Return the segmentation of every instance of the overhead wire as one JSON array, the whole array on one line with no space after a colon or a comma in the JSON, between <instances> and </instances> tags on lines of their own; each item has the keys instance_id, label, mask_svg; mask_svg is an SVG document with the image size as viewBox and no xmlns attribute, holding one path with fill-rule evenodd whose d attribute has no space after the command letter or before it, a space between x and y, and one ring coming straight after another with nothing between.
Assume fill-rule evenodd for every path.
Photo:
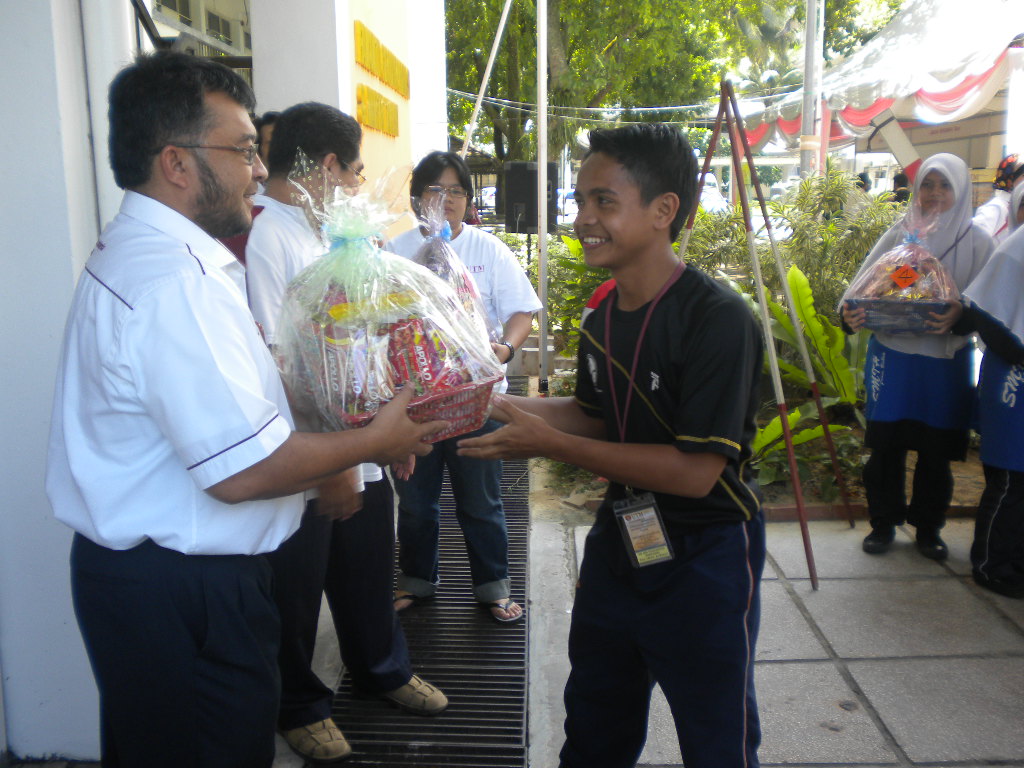
<instances>
[{"instance_id":1,"label":"overhead wire","mask_svg":"<svg viewBox=\"0 0 1024 768\"><path fill-rule=\"evenodd\" d=\"M592 123L615 124L629 124L643 121L624 121L620 119L614 119L609 115L698 111L702 113L697 118L706 117L713 119L713 115L705 114L713 111L715 102L709 99L707 102L696 104L641 107L582 107L559 105L549 105L547 113L563 119ZM489 96L485 96L482 101L488 105L527 115L537 115L537 104ZM782 96L801 86L788 86L783 89L771 89L771 91L748 92L744 95L748 98L763 98L767 96ZM447 88L447 92L455 97L470 101L475 100L475 95L453 88ZM693 121L687 120L667 121L677 125L686 125Z\"/></svg>"}]
</instances>

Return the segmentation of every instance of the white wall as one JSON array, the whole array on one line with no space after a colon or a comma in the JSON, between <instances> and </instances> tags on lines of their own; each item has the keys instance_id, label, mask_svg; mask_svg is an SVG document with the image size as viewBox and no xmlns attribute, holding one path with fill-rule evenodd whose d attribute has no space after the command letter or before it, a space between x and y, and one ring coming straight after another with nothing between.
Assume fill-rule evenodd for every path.
<instances>
[{"instance_id":1,"label":"white wall","mask_svg":"<svg viewBox=\"0 0 1024 768\"><path fill-rule=\"evenodd\" d=\"M7 363L0 388L0 421L5 439L0 444L0 651L7 742L12 755L26 757L53 755L89 759L98 755L97 697L70 603L68 556L71 532L53 519L44 491L45 456L52 388L64 322L76 276L97 236L98 216L90 142L79 3L63 0L0 0L0 44L6 63L0 75L0 98L5 114L5 182L0 193L0 252L5 278L0 285L0 338Z\"/></svg>"},{"instance_id":2,"label":"white wall","mask_svg":"<svg viewBox=\"0 0 1024 768\"><path fill-rule=\"evenodd\" d=\"M303 101L316 101L331 105L351 114L355 111L348 85L351 79L352 35L349 23L348 0L252 0L251 11L252 24L254 85L258 102L257 111L281 110Z\"/></svg>"},{"instance_id":3,"label":"white wall","mask_svg":"<svg viewBox=\"0 0 1024 768\"><path fill-rule=\"evenodd\" d=\"M120 199L106 161L106 89L115 72L131 58L133 34L128 0L0 0L0 45L6 64L0 71L0 101L4 116L5 159L0 199L0 252L5 278L0 284L0 344L6 364L0 382L0 583L0 760L6 747L15 757L96 760L99 750L97 693L71 607L68 562L71 531L55 521L44 491L46 445L56 364L73 287L104 222L113 216ZM353 57L350 0L252 0L254 25L262 23L271 41L255 59L260 110L284 107L301 100L316 99L352 112ZM351 0L386 3L399 18L407 9L416 15L398 36L431 27L429 45L440 48L427 56L434 64L432 95L424 99L417 125L438 125L443 118L443 0ZM444 145L443 132L422 141L423 151ZM414 73L417 68L396 49Z\"/></svg>"},{"instance_id":4,"label":"white wall","mask_svg":"<svg viewBox=\"0 0 1024 768\"><path fill-rule=\"evenodd\" d=\"M444 0L407 0L408 55L407 64L410 69L410 99L411 161L415 163L430 151L447 149L447 113Z\"/></svg>"}]
</instances>

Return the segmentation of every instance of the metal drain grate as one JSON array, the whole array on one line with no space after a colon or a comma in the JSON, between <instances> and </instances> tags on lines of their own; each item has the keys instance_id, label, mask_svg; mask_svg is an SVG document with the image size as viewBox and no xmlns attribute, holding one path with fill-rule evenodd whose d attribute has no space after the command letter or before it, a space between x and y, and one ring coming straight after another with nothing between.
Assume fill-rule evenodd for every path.
<instances>
[{"instance_id":1,"label":"metal drain grate","mask_svg":"<svg viewBox=\"0 0 1024 768\"><path fill-rule=\"evenodd\" d=\"M439 717L428 718L402 713L384 702L354 699L347 675L333 703L334 716L355 750L346 766L417 766L467 768L524 768L527 764L527 663L529 610L522 622L501 626L474 600L463 536L454 515L454 504L446 477L441 500L440 563L441 581L436 599L401 614L415 672L444 690L451 704ZM503 499L509 536L509 563L513 599L527 607L527 564L529 522L527 461L504 461L502 483ZM525 377L510 380L510 392L525 391Z\"/></svg>"}]
</instances>

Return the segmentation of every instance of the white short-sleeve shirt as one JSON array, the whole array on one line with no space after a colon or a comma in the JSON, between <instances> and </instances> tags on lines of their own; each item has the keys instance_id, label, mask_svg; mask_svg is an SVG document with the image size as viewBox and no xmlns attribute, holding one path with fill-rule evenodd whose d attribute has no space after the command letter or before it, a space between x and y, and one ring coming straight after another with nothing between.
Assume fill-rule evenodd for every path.
<instances>
[{"instance_id":1,"label":"white short-sleeve shirt","mask_svg":"<svg viewBox=\"0 0 1024 768\"><path fill-rule=\"evenodd\" d=\"M275 550L297 528L303 507L301 495L229 505L217 500L204 490L270 456L292 433L291 418L280 377L245 301L243 269L226 249L181 214L149 197L128 191L116 218L105 228L79 279L69 316L56 383L48 457L47 492L57 518L100 545L117 550L132 548L148 538L161 546L188 554L253 554Z\"/></svg>"},{"instance_id":2,"label":"white short-sleeve shirt","mask_svg":"<svg viewBox=\"0 0 1024 768\"><path fill-rule=\"evenodd\" d=\"M265 195L256 195L253 204L264 207L255 219L246 246L246 277L249 305L256 320L262 325L268 345L275 344L277 327L286 288L293 278L324 255L328 249L312 228L302 208L282 203ZM361 464L361 475L364 482L378 481L384 477L379 466L372 464ZM316 496L311 490L306 497Z\"/></svg>"},{"instance_id":3,"label":"white short-sleeve shirt","mask_svg":"<svg viewBox=\"0 0 1024 768\"><path fill-rule=\"evenodd\" d=\"M488 325L499 333L511 316L520 312L534 313L540 310L542 305L531 283L511 250L498 238L471 225L464 224L459 234L451 240L452 247L473 277L488 315ZM398 255L411 259L416 255L425 238L419 228L414 228L394 238L385 245L386 249ZM500 391L504 392L507 388L507 382L502 382Z\"/></svg>"}]
</instances>

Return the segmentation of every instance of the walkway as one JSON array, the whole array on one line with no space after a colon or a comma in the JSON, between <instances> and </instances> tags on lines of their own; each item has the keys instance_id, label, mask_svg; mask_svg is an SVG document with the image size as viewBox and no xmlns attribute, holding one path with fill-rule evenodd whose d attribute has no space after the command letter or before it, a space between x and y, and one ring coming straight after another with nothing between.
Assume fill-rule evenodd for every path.
<instances>
[{"instance_id":1,"label":"walkway","mask_svg":"<svg viewBox=\"0 0 1024 768\"><path fill-rule=\"evenodd\" d=\"M941 565L918 556L908 533L901 530L893 550L885 556L866 556L859 547L867 526L862 522L852 531L845 522L829 521L810 523L821 589L811 589L797 524L773 523L768 526L769 560L762 585L763 617L757 656L756 677L764 736L759 758L765 766L954 766L974 768L985 765L1024 767L1024 603L983 592L971 582L968 554L974 520L952 519L944 534L952 552L949 560ZM561 687L567 673L564 652L575 567L586 528L535 521L531 538L533 618L531 645L530 765L536 768L555 768L560 741ZM667 705L658 693L653 708L648 742L640 766L682 766Z\"/></svg>"},{"instance_id":2,"label":"walkway","mask_svg":"<svg viewBox=\"0 0 1024 768\"><path fill-rule=\"evenodd\" d=\"M976 768L987 765L1024 768L1024 604L979 590L970 580L968 556L973 520L953 519L944 532L952 557L942 565L917 556L910 535L901 530L894 550L884 556L868 556L859 549L867 525L851 530L841 521L812 522L811 528L821 586L817 593L810 589L798 529L795 523L771 523L768 532L769 561L762 588L764 609L756 672L764 735L760 756L763 765L808 768L851 768L863 766L938 766ZM534 511L530 534L529 765L533 768L555 768L561 739L561 691L568 671L565 650L577 556L586 530L579 515ZM653 707L649 740L639 764L648 768L682 765L666 705L659 695ZM325 622L318 649L318 668L326 680L338 680L337 651L329 624ZM300 768L302 764L280 741L276 768ZM383 766L409 765L397 756Z\"/></svg>"}]
</instances>

